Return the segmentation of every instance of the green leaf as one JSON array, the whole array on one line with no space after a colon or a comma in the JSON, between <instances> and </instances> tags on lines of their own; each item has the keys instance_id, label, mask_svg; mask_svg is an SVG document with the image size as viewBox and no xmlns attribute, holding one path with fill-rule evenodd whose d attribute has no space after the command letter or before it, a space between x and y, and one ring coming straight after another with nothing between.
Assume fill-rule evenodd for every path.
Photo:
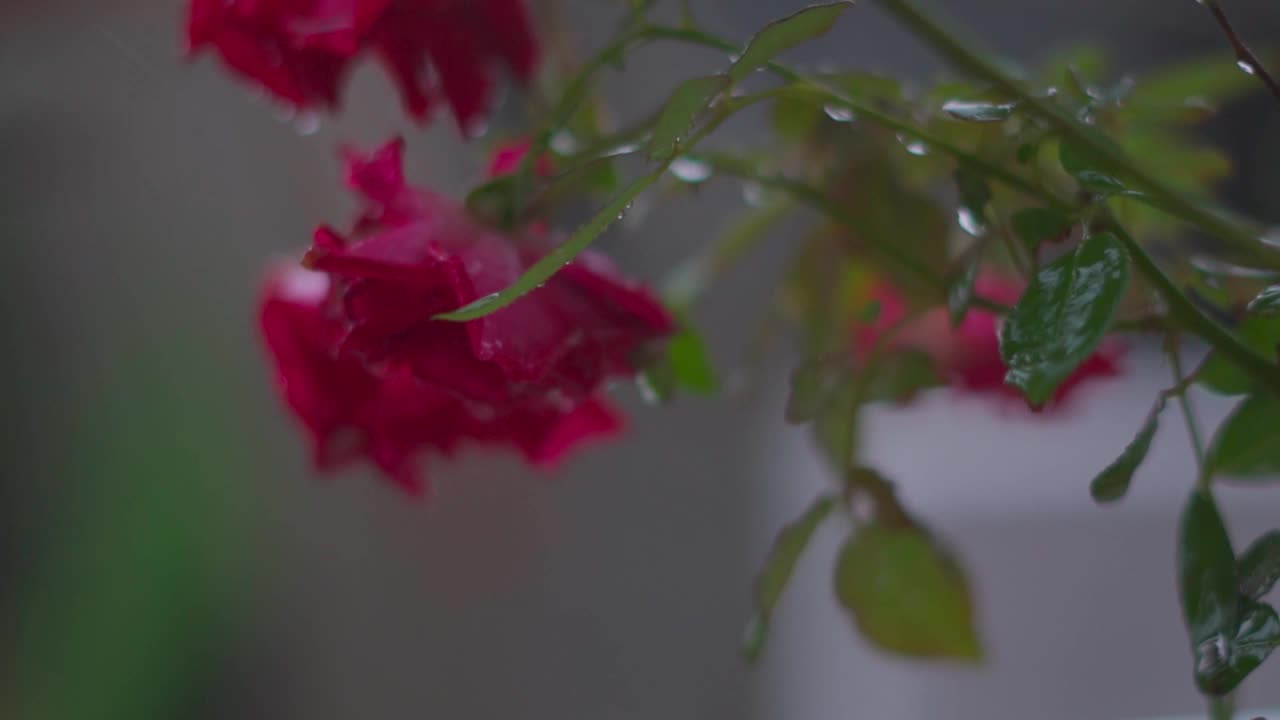
<instances>
[{"instance_id":1,"label":"green leaf","mask_svg":"<svg viewBox=\"0 0 1280 720\"><path fill-rule=\"evenodd\" d=\"M1271 591L1280 576L1280 531L1274 530L1259 537L1243 552L1237 562L1237 570L1240 593L1247 598L1258 600Z\"/></svg>"},{"instance_id":2,"label":"green leaf","mask_svg":"<svg viewBox=\"0 0 1280 720\"><path fill-rule=\"evenodd\" d=\"M1000 351L1007 368L1005 382L1022 390L1031 406L1043 405L1061 382L1094 350L1106 333L1128 284L1128 260L1125 251L1113 235L1105 232L1086 239L1074 253L1064 256L1040 270L1009 315L1000 334Z\"/></svg>"},{"instance_id":3,"label":"green leaf","mask_svg":"<svg viewBox=\"0 0 1280 720\"><path fill-rule=\"evenodd\" d=\"M667 159L677 152L686 141L700 115L707 109L713 98L728 86L729 78L723 75L704 76L686 79L675 88L654 124L646 151L649 157L656 160Z\"/></svg>"},{"instance_id":4,"label":"green leaf","mask_svg":"<svg viewBox=\"0 0 1280 720\"><path fill-rule=\"evenodd\" d=\"M689 323L683 323L681 331L667 342L667 358L671 365L678 386L691 393L709 395L716 393L718 389L718 383L715 371L708 358L705 345L701 337Z\"/></svg>"},{"instance_id":5,"label":"green leaf","mask_svg":"<svg viewBox=\"0 0 1280 720\"><path fill-rule=\"evenodd\" d=\"M590 245L600 234L625 213L637 196L656 181L660 174L655 172L642 176L634 181L561 244L529 268L511 285L500 291L480 298L454 311L437 314L434 319L460 322L477 319L497 311L539 287Z\"/></svg>"},{"instance_id":6,"label":"green leaf","mask_svg":"<svg viewBox=\"0 0 1280 720\"><path fill-rule=\"evenodd\" d=\"M974 288L979 267L979 260L974 260L956 277L949 287L947 300L950 320L953 327L958 327L963 321L968 311L974 296Z\"/></svg>"},{"instance_id":7,"label":"green leaf","mask_svg":"<svg viewBox=\"0 0 1280 720\"><path fill-rule=\"evenodd\" d=\"M942 105L942 112L955 119L972 122L985 123L999 122L1009 119L1016 107L1016 103L996 103L981 101L949 100Z\"/></svg>"},{"instance_id":8,"label":"green leaf","mask_svg":"<svg viewBox=\"0 0 1280 720\"><path fill-rule=\"evenodd\" d=\"M974 624L972 601L966 580L956 563L919 528L875 522L862 526L846 543L837 558L834 575L835 593L841 605L849 611L857 627L867 639L880 648L907 656L975 660L982 655Z\"/></svg>"},{"instance_id":9,"label":"green leaf","mask_svg":"<svg viewBox=\"0 0 1280 720\"><path fill-rule=\"evenodd\" d=\"M1095 477L1090 485L1090 493L1094 500L1100 503L1107 503L1121 499L1126 493L1131 483L1133 475L1146 457L1158 428L1159 416L1167 403L1163 394L1156 402L1138 433L1124 449L1120 456Z\"/></svg>"},{"instance_id":10,"label":"green leaf","mask_svg":"<svg viewBox=\"0 0 1280 720\"><path fill-rule=\"evenodd\" d=\"M960 205L960 222L962 229L973 235L982 235L985 231L987 222L985 209L992 196L992 192L984 174L966 166L962 166L954 173L957 186Z\"/></svg>"},{"instance_id":11,"label":"green leaf","mask_svg":"<svg viewBox=\"0 0 1280 720\"><path fill-rule=\"evenodd\" d=\"M769 23L754 36L738 59L734 62L728 73L731 80L736 83L755 71L763 67L784 51L829 32L841 14L852 6L852 2L843 1L807 7L791 15Z\"/></svg>"},{"instance_id":12,"label":"green leaf","mask_svg":"<svg viewBox=\"0 0 1280 720\"><path fill-rule=\"evenodd\" d=\"M1130 106L1162 106L1172 109L1184 106L1187 100L1193 99L1211 103L1223 103L1239 99L1257 91L1258 87L1256 79L1240 71L1233 56L1228 53L1215 53L1172 64L1166 65L1142 78L1127 99Z\"/></svg>"},{"instance_id":13,"label":"green leaf","mask_svg":"<svg viewBox=\"0 0 1280 720\"><path fill-rule=\"evenodd\" d=\"M1256 383L1246 374L1237 368L1235 364L1215 350L1211 352L1197 374L1197 381L1204 387L1216 393L1226 395L1244 395L1255 389ZM1238 338L1251 349L1266 357L1275 357L1280 346L1280 316L1258 316L1247 317L1242 321L1236 331Z\"/></svg>"},{"instance_id":14,"label":"green leaf","mask_svg":"<svg viewBox=\"0 0 1280 720\"><path fill-rule=\"evenodd\" d=\"M1249 674L1262 664L1280 642L1280 617L1270 605L1242 599L1239 621L1230 634L1209 639L1195 648L1195 679L1201 691L1210 696L1224 696L1236 689Z\"/></svg>"},{"instance_id":15,"label":"green leaf","mask_svg":"<svg viewBox=\"0 0 1280 720\"><path fill-rule=\"evenodd\" d=\"M1280 400L1265 392L1259 392L1241 402L1218 428L1207 452L1205 472L1212 474L1245 478L1259 476L1280 476L1280 443L1276 442L1280 423Z\"/></svg>"},{"instance_id":16,"label":"green leaf","mask_svg":"<svg viewBox=\"0 0 1280 720\"><path fill-rule=\"evenodd\" d=\"M1194 674L1197 685L1206 694L1220 696L1230 692L1267 657L1280 639L1280 619L1271 607L1241 596L1235 557L1228 534L1212 496L1205 490L1193 490L1184 510L1180 525L1178 557L1182 608L1194 656Z\"/></svg>"},{"instance_id":17,"label":"green leaf","mask_svg":"<svg viewBox=\"0 0 1280 720\"><path fill-rule=\"evenodd\" d=\"M1262 290L1248 305L1248 311L1259 314L1271 315L1280 314L1280 285L1272 285Z\"/></svg>"},{"instance_id":18,"label":"green leaf","mask_svg":"<svg viewBox=\"0 0 1280 720\"><path fill-rule=\"evenodd\" d=\"M1198 489L1192 492L1183 511L1179 533L1178 556L1181 600L1184 618L1193 648L1211 640L1231 634L1237 623L1239 599L1234 551L1214 499L1207 491Z\"/></svg>"},{"instance_id":19,"label":"green leaf","mask_svg":"<svg viewBox=\"0 0 1280 720\"><path fill-rule=\"evenodd\" d=\"M754 661L762 649L766 637L770 617L793 574L796 564L809 543L815 531L835 506L837 500L827 494L817 498L801 516L780 531L767 558L756 579L754 593L756 612L749 624L744 638L743 653L749 661Z\"/></svg>"},{"instance_id":20,"label":"green leaf","mask_svg":"<svg viewBox=\"0 0 1280 720\"><path fill-rule=\"evenodd\" d=\"M1031 207L1015 212L1011 217L1011 223L1015 232L1029 250L1036 252L1043 243L1064 237L1070 232L1073 222L1069 215L1060 211L1047 208Z\"/></svg>"}]
</instances>

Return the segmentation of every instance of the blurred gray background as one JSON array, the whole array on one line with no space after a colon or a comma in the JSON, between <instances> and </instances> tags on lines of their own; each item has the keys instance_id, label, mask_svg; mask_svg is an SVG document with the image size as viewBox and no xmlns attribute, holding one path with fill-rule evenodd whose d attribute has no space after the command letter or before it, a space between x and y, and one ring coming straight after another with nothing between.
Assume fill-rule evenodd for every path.
<instances>
[{"instance_id":1,"label":"blurred gray background","mask_svg":"<svg viewBox=\"0 0 1280 720\"><path fill-rule=\"evenodd\" d=\"M1087 498L1086 481L1127 443L1166 374L1156 353L1136 347L1126 379L1088 389L1072 416L1055 423L943 396L874 423L870 450L903 486L906 498L960 550L974 576L990 661L980 669L906 663L870 652L830 599L828 571L839 533L825 532L792 583L761 666L748 670L736 654L754 572L775 533L826 481L803 436L780 422L786 354L776 352L749 376L749 389L721 402L682 401L674 409L646 410L624 389L634 428L627 440L581 453L553 478L479 453L430 467L437 493L431 505L409 503L362 471L319 482L306 471L302 438L272 396L254 323L254 298L268 258L295 256L319 221L344 222L350 208L332 150L340 140L369 145L399 131L409 134L412 177L459 193L480 175L482 153L459 145L448 121L421 132L407 127L382 75L366 66L348 92L345 113L306 137L211 61L181 62L177 0L5 0L0 6L0 284L7 339L3 356L5 471L0 500L0 716L34 720L73 718L666 718L1120 718L1199 710L1173 590L1173 532L1179 500L1193 478L1180 424L1169 421L1132 497L1118 508L1098 509ZM994 48L1029 61L1084 42L1102 45L1120 68L1139 70L1223 43L1194 0L950 1L947 10ZM699 202L677 201L605 241L626 268L650 279L720 226L740 194L728 183L707 188ZM933 78L935 60L865 2L831 36L795 54L800 63L830 62ZM1231 187L1235 203L1273 220L1278 106L1263 96L1237 106L1210 131L1234 150L1243 180ZM778 243L710 297L700 317L722 368L743 368L761 299L783 250ZM724 63L709 53L664 47L639 53L604 92L623 118L649 110L679 77ZM738 40L802 2L694 0L700 22ZM1278 523L1280 500L1266 489L1227 496L1238 543ZM562 6L585 51L616 26L620 4L580 0ZM1280 12L1272 3L1236 1L1227 6L1257 45L1278 37ZM1246 703L1280 705L1278 663L1250 680ZM757 129L746 122L726 143L748 145ZM1226 408L1202 397L1207 418Z\"/></svg>"}]
</instances>

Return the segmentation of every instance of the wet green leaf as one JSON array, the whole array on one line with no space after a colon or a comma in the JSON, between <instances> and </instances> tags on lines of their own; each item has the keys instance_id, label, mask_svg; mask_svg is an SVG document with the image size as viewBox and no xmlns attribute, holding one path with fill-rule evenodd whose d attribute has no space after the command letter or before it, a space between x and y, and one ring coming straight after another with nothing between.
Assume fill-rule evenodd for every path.
<instances>
[{"instance_id":1,"label":"wet green leaf","mask_svg":"<svg viewBox=\"0 0 1280 720\"><path fill-rule=\"evenodd\" d=\"M1271 315L1280 314L1280 285L1272 285L1262 290L1248 305L1248 310L1256 314Z\"/></svg>"},{"instance_id":2,"label":"wet green leaf","mask_svg":"<svg viewBox=\"0 0 1280 720\"><path fill-rule=\"evenodd\" d=\"M1196 682L1201 691L1210 696L1224 696L1236 689L1249 674L1262 664L1280 642L1280 618L1271 606L1245 599L1241 603L1239 621L1229 634L1215 636L1194 647Z\"/></svg>"},{"instance_id":3,"label":"wet green leaf","mask_svg":"<svg viewBox=\"0 0 1280 720\"><path fill-rule=\"evenodd\" d=\"M1259 87L1256 79L1240 71L1231 53L1219 52L1164 66L1142 77L1128 98L1128 104L1134 108L1167 108L1171 113L1185 107L1188 100L1194 99L1204 103L1215 104L1229 102L1257 92Z\"/></svg>"},{"instance_id":4,"label":"wet green leaf","mask_svg":"<svg viewBox=\"0 0 1280 720\"><path fill-rule=\"evenodd\" d=\"M651 159L666 159L678 151L687 140L697 120L710 104L713 98L729 85L729 77L722 75L688 78L676 87L653 126L646 151Z\"/></svg>"},{"instance_id":5,"label":"wet green leaf","mask_svg":"<svg viewBox=\"0 0 1280 720\"><path fill-rule=\"evenodd\" d=\"M1236 625L1239 601L1234 552L1214 499L1207 491L1197 489L1191 493L1183 512L1180 525L1178 553L1181 598L1184 619L1194 648L1217 637L1231 634Z\"/></svg>"},{"instance_id":6,"label":"wet green leaf","mask_svg":"<svg viewBox=\"0 0 1280 720\"><path fill-rule=\"evenodd\" d=\"M864 637L880 648L907 656L977 660L981 654L973 616L972 600L964 575L952 558L919 528L875 522L862 527L846 542L837 559L834 575L835 592L840 603L848 611Z\"/></svg>"},{"instance_id":7,"label":"wet green leaf","mask_svg":"<svg viewBox=\"0 0 1280 720\"><path fill-rule=\"evenodd\" d=\"M734 83L740 81L753 72L763 67L782 52L822 35L829 31L841 14L852 6L852 2L844 1L807 7L791 15L772 22L759 31L751 40L743 52L729 70L729 76Z\"/></svg>"},{"instance_id":8,"label":"wet green leaf","mask_svg":"<svg viewBox=\"0 0 1280 720\"><path fill-rule=\"evenodd\" d=\"M1206 472L1217 475L1264 480L1280 479L1280 444L1277 440L1277 434L1280 430L1280 400L1265 392L1260 392L1244 399L1222 423L1217 430L1206 455Z\"/></svg>"},{"instance_id":9,"label":"wet green leaf","mask_svg":"<svg viewBox=\"0 0 1280 720\"><path fill-rule=\"evenodd\" d=\"M949 100L942 105L942 112L955 119L972 122L985 123L1000 122L1011 117L1016 107L1016 103L996 103L981 101Z\"/></svg>"},{"instance_id":10,"label":"wet green leaf","mask_svg":"<svg viewBox=\"0 0 1280 720\"><path fill-rule=\"evenodd\" d=\"M817 498L801 516L780 531L767 558L756 579L754 593L756 612L749 624L744 640L743 651L749 661L754 661L762 649L766 637L770 617L793 574L796 564L808 545L814 533L835 506L837 500L828 494Z\"/></svg>"},{"instance_id":11,"label":"wet green leaf","mask_svg":"<svg viewBox=\"0 0 1280 720\"><path fill-rule=\"evenodd\" d=\"M1040 270L1009 315L1000 334L1000 350L1007 368L1005 382L1022 390L1031 406L1040 406L1050 398L1057 387L1097 346L1106 333L1128 284L1128 259L1123 248L1112 234L1104 233L1087 238L1076 251L1059 259Z\"/></svg>"},{"instance_id":12,"label":"wet green leaf","mask_svg":"<svg viewBox=\"0 0 1280 720\"><path fill-rule=\"evenodd\" d=\"M1094 500L1101 503L1113 502L1122 498L1126 493L1131 483L1133 475L1146 457L1158 428L1159 416L1166 404L1165 398L1161 396L1149 413L1143 425L1137 434L1124 449L1119 457L1094 478L1090 485L1090 493Z\"/></svg>"},{"instance_id":13,"label":"wet green leaf","mask_svg":"<svg viewBox=\"0 0 1280 720\"><path fill-rule=\"evenodd\" d=\"M1271 591L1280 576L1280 531L1274 530L1263 535L1253 542L1241 555L1237 563L1237 570L1240 593L1250 599L1258 600Z\"/></svg>"}]
</instances>

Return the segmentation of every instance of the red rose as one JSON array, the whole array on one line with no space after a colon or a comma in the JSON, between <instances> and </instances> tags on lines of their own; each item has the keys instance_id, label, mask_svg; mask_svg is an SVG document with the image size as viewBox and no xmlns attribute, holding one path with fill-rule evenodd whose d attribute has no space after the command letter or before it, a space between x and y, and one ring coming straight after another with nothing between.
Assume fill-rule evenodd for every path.
<instances>
[{"instance_id":1,"label":"red rose","mask_svg":"<svg viewBox=\"0 0 1280 720\"><path fill-rule=\"evenodd\" d=\"M402 145L396 141L367 156L348 155L348 184L363 196L366 207L348 237L322 226L305 262L318 273L299 270L272 278L263 307L263 326L286 402L313 435L317 464L323 468L363 455L405 488L420 487L415 459L427 451L447 455L467 441L517 447L532 464L550 464L587 438L617 433L622 419L599 398L607 381L634 375L632 360L644 347L673 331L673 320L649 291L623 280L602 256L586 252L540 288L500 311L465 324L434 320L433 316L502 289L539 257L544 241L537 236L511 237L477 224L457 203L427 190L406 185L401 168Z\"/></svg>"},{"instance_id":2,"label":"red rose","mask_svg":"<svg viewBox=\"0 0 1280 720\"><path fill-rule=\"evenodd\" d=\"M339 468L364 457L404 491L419 495L425 488L419 461L428 454L450 456L464 443L515 447L532 465L551 466L584 441L616 435L622 428L622 418L601 401L591 397L577 404L522 403L498 410L466 404L452 394L418 381L407 368L389 364L374 372L353 355L342 352L341 342L345 329L339 313L333 313L335 298L326 275L290 266L270 276L261 306L261 328L276 369L276 383L286 403L311 434L314 464L320 471Z\"/></svg>"},{"instance_id":3,"label":"red rose","mask_svg":"<svg viewBox=\"0 0 1280 720\"><path fill-rule=\"evenodd\" d=\"M352 63L366 50L378 56L392 76L411 115L425 121L436 100L443 94L464 133L477 131L489 109L492 93L491 65L504 64L522 81L530 79L537 65L537 48L523 0L190 0L187 35L191 51L213 46L230 67L297 109L331 109L338 105L340 87Z\"/></svg>"},{"instance_id":4,"label":"red rose","mask_svg":"<svg viewBox=\"0 0 1280 720\"><path fill-rule=\"evenodd\" d=\"M999 351L999 315L980 309L970 309L958 327L952 327L946 309L940 308L926 313L898 331L893 340L894 345L922 350L929 354L946 381L955 388L982 393L995 393L1015 398L1022 396L1018 390L1003 383L1006 369ZM855 334L855 349L866 352L883 333L900 322L907 312L907 306L900 294L891 286L881 283L872 290L871 297L880 303L880 312L873 324L858 328ZM1090 378L1109 377L1120 374L1123 348L1118 342L1105 342L1059 385L1053 399L1061 403L1073 389ZM1020 298L1021 290L1017 283L995 275L985 274L976 279L975 288L979 295L997 302L1013 304Z\"/></svg>"}]
</instances>

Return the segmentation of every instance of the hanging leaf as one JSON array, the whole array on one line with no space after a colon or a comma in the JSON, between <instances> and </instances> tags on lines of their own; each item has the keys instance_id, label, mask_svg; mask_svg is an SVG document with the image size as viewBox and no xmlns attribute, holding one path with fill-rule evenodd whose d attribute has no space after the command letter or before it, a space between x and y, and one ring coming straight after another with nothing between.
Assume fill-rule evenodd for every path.
<instances>
[{"instance_id":1,"label":"hanging leaf","mask_svg":"<svg viewBox=\"0 0 1280 720\"><path fill-rule=\"evenodd\" d=\"M955 119L971 122L984 123L1000 122L1009 119L1016 107L1016 103L995 103L979 101L949 100L942 105L942 112Z\"/></svg>"},{"instance_id":2,"label":"hanging leaf","mask_svg":"<svg viewBox=\"0 0 1280 720\"><path fill-rule=\"evenodd\" d=\"M1258 314L1273 315L1280 313L1280 285L1272 285L1262 290L1248 305L1248 311Z\"/></svg>"},{"instance_id":3,"label":"hanging leaf","mask_svg":"<svg viewBox=\"0 0 1280 720\"><path fill-rule=\"evenodd\" d=\"M1113 502L1122 498L1126 493L1131 483L1133 475L1146 457L1158 428L1158 419L1166 404L1166 399L1162 394L1156 402L1138 433L1122 452L1120 456L1094 478L1090 485L1090 493L1094 500L1101 503Z\"/></svg>"},{"instance_id":4,"label":"hanging leaf","mask_svg":"<svg viewBox=\"0 0 1280 720\"><path fill-rule=\"evenodd\" d=\"M701 114L707 109L714 97L728 86L729 78L723 75L689 78L679 84L672 93L653 126L646 152L651 159L660 160L670 158L684 144Z\"/></svg>"},{"instance_id":5,"label":"hanging leaf","mask_svg":"<svg viewBox=\"0 0 1280 720\"><path fill-rule=\"evenodd\" d=\"M1110 232L1089 237L1074 253L1065 256L1040 270L1009 315L1000 333L1000 351L1007 367L1005 382L1022 390L1031 406L1041 406L1049 399L1061 381L1092 353L1104 336L1127 287L1128 277L1128 259L1123 248Z\"/></svg>"},{"instance_id":6,"label":"hanging leaf","mask_svg":"<svg viewBox=\"0 0 1280 720\"><path fill-rule=\"evenodd\" d=\"M836 500L827 494L817 498L801 516L781 530L756 580L754 594L756 611L749 624L744 637L743 654L751 663L759 656L766 638L770 617L793 574L797 562L809 543L814 533L835 506Z\"/></svg>"},{"instance_id":7,"label":"hanging leaf","mask_svg":"<svg viewBox=\"0 0 1280 720\"><path fill-rule=\"evenodd\" d=\"M1073 223L1070 217L1063 212L1047 208L1032 207L1018 211L1011 216L1011 223L1015 233L1032 253L1036 253L1042 244L1064 238L1071 230Z\"/></svg>"},{"instance_id":8,"label":"hanging leaf","mask_svg":"<svg viewBox=\"0 0 1280 720\"><path fill-rule=\"evenodd\" d=\"M1225 645L1237 626L1239 599L1235 569L1235 557L1230 540L1214 500L1207 491L1197 489L1190 495L1181 518L1178 552L1181 604L1192 646L1197 655L1215 652L1216 647ZM1222 657L1228 655L1223 646Z\"/></svg>"},{"instance_id":9,"label":"hanging leaf","mask_svg":"<svg viewBox=\"0 0 1280 720\"><path fill-rule=\"evenodd\" d=\"M637 377L642 396L650 403L656 404L669 402L678 390L699 395L714 395L718 389L717 375L707 356L705 344L686 314L678 308L673 308L672 312L678 319L680 330L666 341L655 356L637 361L642 368Z\"/></svg>"},{"instance_id":10,"label":"hanging leaf","mask_svg":"<svg viewBox=\"0 0 1280 720\"><path fill-rule=\"evenodd\" d=\"M1263 535L1253 542L1242 554L1237 563L1240 593L1247 598L1258 600L1271 591L1280 576L1280 531L1273 530Z\"/></svg>"},{"instance_id":11,"label":"hanging leaf","mask_svg":"<svg viewBox=\"0 0 1280 720\"><path fill-rule=\"evenodd\" d=\"M852 6L852 2L845 1L807 7L791 15L774 21L764 27L751 39L746 48L729 70L729 77L735 84L753 72L763 67L784 51L829 32L841 14Z\"/></svg>"},{"instance_id":12,"label":"hanging leaf","mask_svg":"<svg viewBox=\"0 0 1280 720\"><path fill-rule=\"evenodd\" d=\"M835 592L840 603L848 611L864 637L880 648L907 656L977 660L981 653L974 622L972 602L966 580L957 564L919 528L875 522L859 528L846 543L837 558L834 576Z\"/></svg>"},{"instance_id":13,"label":"hanging leaf","mask_svg":"<svg viewBox=\"0 0 1280 720\"><path fill-rule=\"evenodd\" d=\"M1273 476L1259 479L1276 479L1280 474L1280 443L1276 443L1276 434L1280 424L1280 400L1265 392L1260 392L1243 400L1220 425L1210 445L1206 458L1206 472L1240 478Z\"/></svg>"}]
</instances>

